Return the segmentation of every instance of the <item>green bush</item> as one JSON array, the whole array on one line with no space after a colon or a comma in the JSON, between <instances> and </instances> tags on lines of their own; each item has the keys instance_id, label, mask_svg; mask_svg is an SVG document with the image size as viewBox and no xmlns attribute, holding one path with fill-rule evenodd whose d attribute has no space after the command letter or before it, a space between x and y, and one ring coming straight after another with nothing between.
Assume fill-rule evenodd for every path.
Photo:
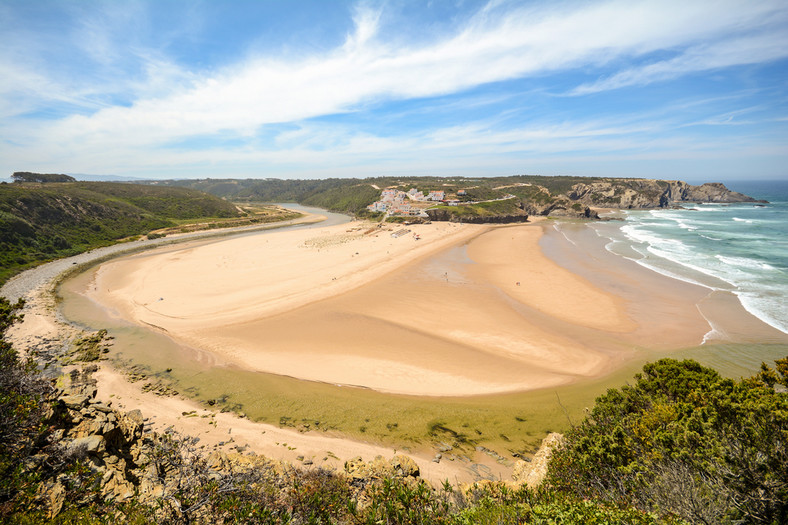
<instances>
[{"instance_id":1,"label":"green bush","mask_svg":"<svg viewBox=\"0 0 788 525\"><path fill-rule=\"evenodd\" d=\"M676 514L692 523L788 523L788 395L784 388L788 382L788 362L788 358L777 361L777 370L764 366L756 377L738 381L722 378L718 373L695 362L666 359L646 365L634 385L610 390L598 399L587 420L567 434L564 446L555 452L549 468L548 481L553 489L581 497L634 506L644 511Z\"/></svg>"}]
</instances>

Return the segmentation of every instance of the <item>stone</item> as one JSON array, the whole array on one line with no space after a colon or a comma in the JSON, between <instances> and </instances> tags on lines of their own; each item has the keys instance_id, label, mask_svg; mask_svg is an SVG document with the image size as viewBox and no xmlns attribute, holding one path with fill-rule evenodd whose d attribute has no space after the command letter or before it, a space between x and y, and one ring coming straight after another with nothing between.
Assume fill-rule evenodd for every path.
<instances>
[{"instance_id":1,"label":"stone","mask_svg":"<svg viewBox=\"0 0 788 525\"><path fill-rule=\"evenodd\" d=\"M563 441L563 435L558 433L549 433L543 440L539 449L530 462L520 460L516 462L513 470L512 477L513 481L526 485L529 488L535 488L541 485L547 472L548 465L553 449Z\"/></svg>"},{"instance_id":2,"label":"stone","mask_svg":"<svg viewBox=\"0 0 788 525\"><path fill-rule=\"evenodd\" d=\"M395 455L390 462L390 464L393 469L395 474L402 477L418 477L420 473L419 467L414 460L407 456L403 455Z\"/></svg>"},{"instance_id":3,"label":"stone","mask_svg":"<svg viewBox=\"0 0 788 525\"><path fill-rule=\"evenodd\" d=\"M347 460L344 465L345 472L349 475L354 478L361 478L365 476L367 471L367 466L361 456L357 456L357 457Z\"/></svg>"},{"instance_id":4,"label":"stone","mask_svg":"<svg viewBox=\"0 0 788 525\"><path fill-rule=\"evenodd\" d=\"M144 422L142 414L140 410L136 409L120 416L119 425L126 443L130 443L140 438L142 434Z\"/></svg>"},{"instance_id":5,"label":"stone","mask_svg":"<svg viewBox=\"0 0 788 525\"><path fill-rule=\"evenodd\" d=\"M111 414L113 411L110 407L102 403L94 403L90 405L91 408L103 413L107 414Z\"/></svg>"},{"instance_id":6,"label":"stone","mask_svg":"<svg viewBox=\"0 0 788 525\"><path fill-rule=\"evenodd\" d=\"M89 436L77 438L72 441L70 447L75 449L84 447L87 453L97 455L106 451L106 445L104 437L99 435L91 435Z\"/></svg>"},{"instance_id":7,"label":"stone","mask_svg":"<svg viewBox=\"0 0 788 525\"><path fill-rule=\"evenodd\" d=\"M47 510L48 519L52 519L61 512L65 499L66 491L65 487L58 481L44 485L39 488L39 497L43 500Z\"/></svg>"},{"instance_id":8,"label":"stone","mask_svg":"<svg viewBox=\"0 0 788 525\"><path fill-rule=\"evenodd\" d=\"M59 397L59 401L69 408L74 409L81 409L82 407L87 405L90 399L87 395L81 394L73 394L71 395L67 395L60 398Z\"/></svg>"}]
</instances>

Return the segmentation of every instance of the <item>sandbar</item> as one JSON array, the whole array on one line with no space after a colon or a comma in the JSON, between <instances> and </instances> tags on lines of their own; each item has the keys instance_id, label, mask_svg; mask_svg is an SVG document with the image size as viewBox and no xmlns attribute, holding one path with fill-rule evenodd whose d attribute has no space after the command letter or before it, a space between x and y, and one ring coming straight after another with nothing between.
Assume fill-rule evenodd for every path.
<instances>
[{"instance_id":1,"label":"sandbar","mask_svg":"<svg viewBox=\"0 0 788 525\"><path fill-rule=\"evenodd\" d=\"M85 294L115 315L166 333L171 338L212 355L214 364L334 384L369 388L387 393L435 396L465 396L521 391L556 386L601 375L625 359L634 347L651 345L648 335L681 315L682 328L660 338L657 346L678 348L700 344L711 328L695 306L702 295L676 293L668 301L672 307L661 313L649 306L651 292L627 299L559 265L541 252L540 240L553 229L548 223L495 227L479 225L439 223L379 228L369 223L357 222L312 230L296 230L220 240L206 244L160 249L102 264Z\"/></svg>"}]
</instances>

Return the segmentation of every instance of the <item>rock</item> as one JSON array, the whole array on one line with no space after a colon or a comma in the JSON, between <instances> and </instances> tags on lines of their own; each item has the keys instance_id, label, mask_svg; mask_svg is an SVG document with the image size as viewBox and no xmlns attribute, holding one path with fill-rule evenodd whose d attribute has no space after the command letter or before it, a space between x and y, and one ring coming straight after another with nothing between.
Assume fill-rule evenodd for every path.
<instances>
[{"instance_id":1,"label":"rock","mask_svg":"<svg viewBox=\"0 0 788 525\"><path fill-rule=\"evenodd\" d=\"M145 478L140 483L139 488L139 492L142 501L155 501L163 497L165 489L164 485L155 479Z\"/></svg>"},{"instance_id":2,"label":"rock","mask_svg":"<svg viewBox=\"0 0 788 525\"><path fill-rule=\"evenodd\" d=\"M100 485L101 491L111 499L118 501L124 501L133 498L135 494L134 485L127 480L119 471L112 470L108 470L102 478Z\"/></svg>"},{"instance_id":3,"label":"rock","mask_svg":"<svg viewBox=\"0 0 788 525\"><path fill-rule=\"evenodd\" d=\"M89 406L93 409L103 413L110 414L114 411L111 408L106 405L102 403L94 403Z\"/></svg>"},{"instance_id":4,"label":"rock","mask_svg":"<svg viewBox=\"0 0 788 525\"><path fill-rule=\"evenodd\" d=\"M138 439L142 436L143 426L144 423L142 414L140 410L136 409L120 416L118 425L121 430L124 439L126 443L130 443Z\"/></svg>"},{"instance_id":5,"label":"rock","mask_svg":"<svg viewBox=\"0 0 788 525\"><path fill-rule=\"evenodd\" d=\"M106 443L104 437L99 435L91 435L84 437L76 438L70 443L70 448L75 449L84 447L85 451L89 454L97 455L106 451Z\"/></svg>"},{"instance_id":6,"label":"rock","mask_svg":"<svg viewBox=\"0 0 788 525\"><path fill-rule=\"evenodd\" d=\"M84 394L73 394L60 397L59 401L67 407L73 409L80 409L88 404L90 397Z\"/></svg>"},{"instance_id":7,"label":"rock","mask_svg":"<svg viewBox=\"0 0 788 525\"><path fill-rule=\"evenodd\" d=\"M397 455L389 462L395 474L402 477L418 477L420 473L418 465L416 464L414 460L407 456L401 455Z\"/></svg>"},{"instance_id":8,"label":"rock","mask_svg":"<svg viewBox=\"0 0 788 525\"><path fill-rule=\"evenodd\" d=\"M432 461L439 464L442 458L442 454L441 453L437 453L433 459Z\"/></svg>"},{"instance_id":9,"label":"rock","mask_svg":"<svg viewBox=\"0 0 788 525\"><path fill-rule=\"evenodd\" d=\"M587 205L625 209L652 208L669 208L680 202L710 202L721 203L744 202L760 202L748 196L730 190L721 183L707 183L700 186L694 186L682 181L672 181L641 179L616 179L575 184L567 194L568 198Z\"/></svg>"},{"instance_id":10,"label":"rock","mask_svg":"<svg viewBox=\"0 0 788 525\"><path fill-rule=\"evenodd\" d=\"M43 484L39 487L39 498L43 501L47 511L47 515L49 519L52 519L59 514L62 509L65 500L66 490L64 486L58 481L53 483Z\"/></svg>"},{"instance_id":11,"label":"rock","mask_svg":"<svg viewBox=\"0 0 788 525\"><path fill-rule=\"evenodd\" d=\"M503 224L528 222L528 214L524 212L520 214L481 215L456 215L453 210L439 209L428 209L426 211L431 221L443 221L469 223L479 224L484 223L490 223Z\"/></svg>"},{"instance_id":12,"label":"rock","mask_svg":"<svg viewBox=\"0 0 788 525\"><path fill-rule=\"evenodd\" d=\"M548 465L553 449L561 443L563 439L563 435L558 433L549 433L543 440L539 449L530 462L519 460L515 465L512 475L513 481L524 484L529 488L537 488L542 482L547 472Z\"/></svg>"},{"instance_id":13,"label":"rock","mask_svg":"<svg viewBox=\"0 0 788 525\"><path fill-rule=\"evenodd\" d=\"M366 463L360 455L356 457L346 461L344 465L344 469L347 474L354 478L361 478L365 477L368 469Z\"/></svg>"}]
</instances>

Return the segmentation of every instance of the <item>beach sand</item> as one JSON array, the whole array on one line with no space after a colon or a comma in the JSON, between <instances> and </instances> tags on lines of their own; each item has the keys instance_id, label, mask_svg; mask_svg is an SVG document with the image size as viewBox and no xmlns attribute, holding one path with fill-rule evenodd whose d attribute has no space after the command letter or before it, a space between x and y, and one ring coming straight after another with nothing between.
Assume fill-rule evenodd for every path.
<instances>
[{"instance_id":1,"label":"beach sand","mask_svg":"<svg viewBox=\"0 0 788 525\"><path fill-rule=\"evenodd\" d=\"M115 315L154 328L187 345L207 352L214 364L340 385L359 386L389 393L440 396L464 396L528 390L560 385L606 373L639 347L667 349L699 345L711 328L696 305L708 294L707 290L659 276L612 255L605 261L585 259L587 269L607 277L608 284L593 281L554 262L577 260L577 247L558 238L563 235L546 222L502 227L437 223L380 230L362 222L313 230L289 231L227 239L191 247L166 248L102 264L86 294ZM545 240L557 246L552 260L543 254L539 242ZM396 238L392 234L405 229L412 230ZM588 246L584 252L604 256Z\"/></svg>"},{"instance_id":2,"label":"beach sand","mask_svg":"<svg viewBox=\"0 0 788 525\"><path fill-rule=\"evenodd\" d=\"M359 386L385 392L423 396L469 396L541 389L603 376L643 354L656 357L718 337L729 324L741 340L755 340L767 333L764 325L747 318L739 304L703 288L667 278L606 252L600 241L587 226L545 221L522 225L490 226L437 223L380 230L365 222L306 230L290 230L165 247L108 261L86 276L83 293L110 314L156 330L199 351L190 354L201 366L265 372L331 384ZM159 431L170 426L200 437L206 446L236 447L294 462L300 455L322 465L339 467L349 457L393 456L394 449L316 432L297 432L206 409L192 400L145 393L106 364L97 374L100 397L122 409L140 408ZM476 480L479 464L490 477L505 476L509 467L479 453L476 473L464 462L432 462L429 450L407 451L419 464L426 479ZM24 341L25 325L39 331L49 320L34 315L13 330ZM391 235L404 229L412 230L397 237Z\"/></svg>"}]
</instances>

